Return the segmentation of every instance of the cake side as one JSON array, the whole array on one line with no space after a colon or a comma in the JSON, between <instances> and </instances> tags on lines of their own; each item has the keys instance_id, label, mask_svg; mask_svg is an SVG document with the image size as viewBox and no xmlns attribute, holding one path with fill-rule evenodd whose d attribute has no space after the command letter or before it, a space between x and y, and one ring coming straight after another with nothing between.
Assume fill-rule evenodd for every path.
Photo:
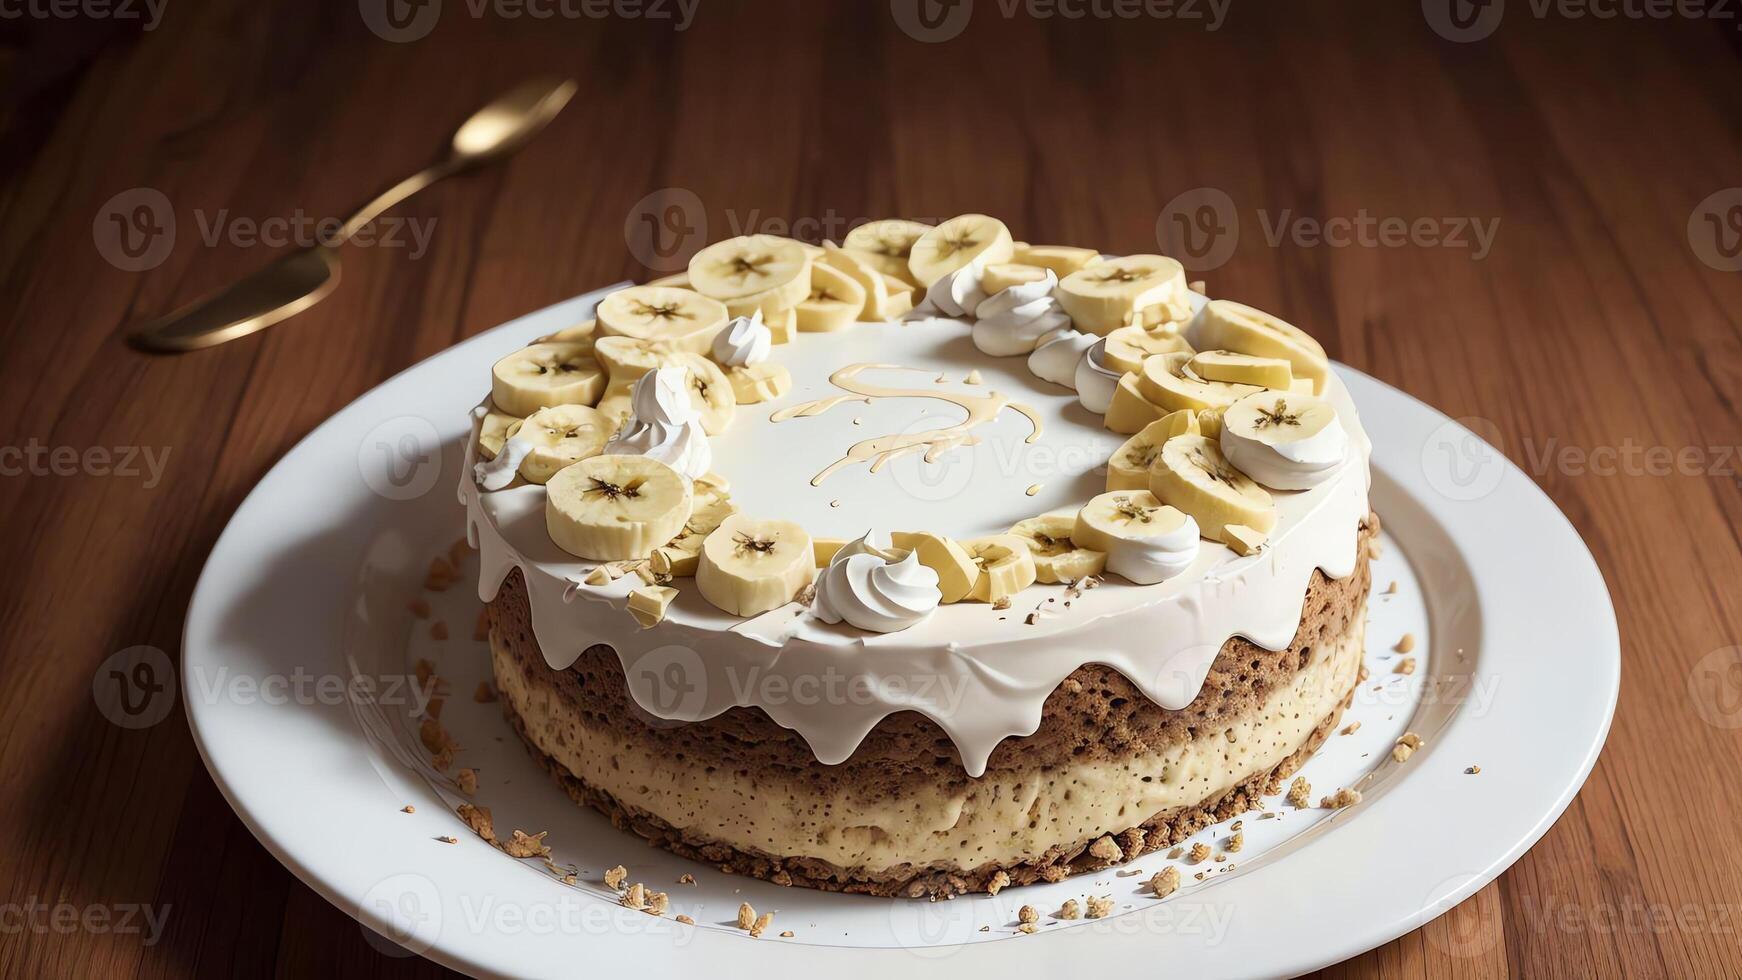
<instances>
[{"instance_id":1,"label":"cake side","mask_svg":"<svg viewBox=\"0 0 1742 980\"><path fill-rule=\"evenodd\" d=\"M1223 645L1196 700L1172 711L1149 701L1123 674L1096 663L1077 668L1047 699L1035 733L1001 741L981 778L968 777L949 739L931 720L910 711L885 717L840 765L821 766L803 740L756 708L736 707L705 721L676 725L646 715L629 695L618 658L609 647L592 646L566 671L549 668L532 632L525 593L513 575L491 605L493 662L505 711L533 753L574 798L669 850L756 876L827 889L914 896L985 890L994 884L1049 880L1134 858L1251 807L1305 760L1334 726L1358 679L1369 581L1364 545L1378 530L1373 517L1362 528L1356 573L1340 580L1314 574L1294 641L1273 652L1236 637Z\"/></svg>"}]
</instances>

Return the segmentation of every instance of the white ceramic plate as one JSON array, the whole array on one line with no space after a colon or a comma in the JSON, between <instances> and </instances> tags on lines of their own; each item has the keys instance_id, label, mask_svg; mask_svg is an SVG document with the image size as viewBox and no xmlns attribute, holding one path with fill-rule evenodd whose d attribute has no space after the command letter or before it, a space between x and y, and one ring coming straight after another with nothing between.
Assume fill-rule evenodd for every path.
<instances>
[{"instance_id":1,"label":"white ceramic plate","mask_svg":"<svg viewBox=\"0 0 1742 980\"><path fill-rule=\"evenodd\" d=\"M1374 505L1385 523L1385 550L1375 563L1367 662L1371 673L1345 718L1360 730L1332 738L1303 771L1318 796L1355 785L1365 798L1348 810L1296 810L1276 799L1268 818L1245 816L1242 850L1183 870L1186 887L1162 902L1141 894L1141 882L1171 862L1162 853L1134 863L1142 875L1104 873L937 904L826 894L734 877L651 848L571 803L531 761L496 709L471 697L489 671L483 643L473 641L475 569L445 593L421 590L427 563L460 534L461 512L453 497L464 440L487 366L507 348L584 319L603 290L524 317L431 358L358 399L290 451L242 504L212 552L188 612L181 682L194 735L214 779L257 838L305 882L366 925L380 949L414 951L471 974L531 976L610 972L860 976L1043 975L1167 967L1179 975L1283 976L1334 963L1423 925L1492 880L1545 832L1577 793L1603 742L1619 689L1619 639L1603 579L1576 532L1525 475L1457 423L1376 380L1340 367L1374 443ZM457 764L479 770L476 802L492 808L498 833L546 830L557 870L483 846L452 812L465 799L417 746L415 717L423 701L409 680L417 659L428 659L449 687L441 721L464 747ZM618 863L697 921L694 927L620 908L600 876ZM1091 894L1115 899L1111 917L1065 922L1045 914ZM777 917L760 940L731 927L741 900ZM1427 740L1406 764L1391 762L1388 751L1404 730ZM1041 933L1025 937L1013 928L1022 904L1043 912ZM1395 673L1402 634L1416 636L1414 674ZM1220 824L1193 837L1220 850L1233 830ZM426 621L407 608L420 595L432 606Z\"/></svg>"}]
</instances>

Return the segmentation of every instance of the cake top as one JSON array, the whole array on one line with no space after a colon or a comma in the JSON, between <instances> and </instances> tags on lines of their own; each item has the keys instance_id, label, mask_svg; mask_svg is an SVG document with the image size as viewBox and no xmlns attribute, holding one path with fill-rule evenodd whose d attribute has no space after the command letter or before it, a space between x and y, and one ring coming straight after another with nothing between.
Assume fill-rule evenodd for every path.
<instances>
[{"instance_id":1,"label":"cake top","mask_svg":"<svg viewBox=\"0 0 1742 980\"><path fill-rule=\"evenodd\" d=\"M997 219L968 214L934 227L893 219L855 228L837 248L769 236L738 237L701 250L685 274L608 294L591 320L505 355L492 369L492 396L481 406L461 495L487 563L479 592L488 599L513 567L526 576L535 630L552 666L564 666L594 641L615 646L641 706L661 717L692 720L751 703L803 734L824 762L843 760L881 716L907 707L931 715L955 740L971 773L1001 737L1031 729L1052 686L1086 661L1111 663L1166 707L1189 704L1223 641L1236 633L1277 650L1292 638L1312 570L1350 574L1358 525L1367 513L1367 445L1354 410L1316 341L1278 317L1226 300L1209 300L1176 261L1159 255L1104 256L1094 249L1019 244ZM854 705L797 705L743 681L746 675L843 679L873 691Z\"/></svg>"}]
</instances>

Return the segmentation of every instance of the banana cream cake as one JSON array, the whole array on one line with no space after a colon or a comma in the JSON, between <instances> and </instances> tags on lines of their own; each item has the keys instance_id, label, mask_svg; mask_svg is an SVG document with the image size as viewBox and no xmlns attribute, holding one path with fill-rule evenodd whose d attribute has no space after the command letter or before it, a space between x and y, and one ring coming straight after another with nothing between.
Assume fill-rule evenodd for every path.
<instances>
[{"instance_id":1,"label":"banana cream cake","mask_svg":"<svg viewBox=\"0 0 1742 980\"><path fill-rule=\"evenodd\" d=\"M532 753L573 799L675 853L781 883L888 896L935 897L1059 879L1166 847L1203 826L1259 805L1334 729L1360 674L1369 579L1369 441L1320 343L1282 318L1208 293L1170 257L1018 242L1000 220L970 213L933 225L897 219L869 223L822 247L762 234L706 246L680 274L607 294L587 320L508 352L492 368L490 395L478 408L460 495L481 563L493 669L505 714Z\"/></svg>"}]
</instances>

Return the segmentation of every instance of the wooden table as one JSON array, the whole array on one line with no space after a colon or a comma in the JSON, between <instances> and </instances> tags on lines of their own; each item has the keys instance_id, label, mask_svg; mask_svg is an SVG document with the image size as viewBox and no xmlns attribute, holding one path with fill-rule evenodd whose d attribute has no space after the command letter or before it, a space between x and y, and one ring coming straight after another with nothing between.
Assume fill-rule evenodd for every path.
<instances>
[{"instance_id":1,"label":"wooden table","mask_svg":"<svg viewBox=\"0 0 1742 980\"><path fill-rule=\"evenodd\" d=\"M886 1L702 5L685 31L661 18L510 17L517 5L451 1L433 25L414 16L402 35L362 5L176 1L151 30L86 3L79 17L0 19L4 189L0 202L0 400L4 568L0 572L0 885L0 973L10 976L434 974L426 961L382 957L352 921L281 869L232 814L198 760L180 711L142 731L112 725L92 706L92 674L115 651L142 644L176 654L184 609L206 553L245 492L304 433L377 382L470 334L597 285L633 276L742 228L835 238L866 217L997 213L1024 239L1153 252L1161 230L1191 229L1213 290L1287 313L1322 337L1334 355L1456 416L1477 417L1571 518L1607 574L1623 633L1626 683L1607 748L1580 797L1548 835L1504 876L1445 917L1333 971L1386 976L1741 975L1742 672L1722 651L1742 642L1741 438L1742 220L1742 184L1742 100L1736 20L1600 18L1514 3L1489 37L1456 42L1453 22L1413 3L1231 7L1218 27L1190 18L1040 19L982 0L958 38L924 44L903 32ZM439 186L402 209L401 243L346 248L343 288L315 310L262 336L191 357L148 358L123 347L123 327L264 264L277 250L250 237L274 218L335 215L429 157L471 107L539 71L573 75L582 93L551 130L507 165ZM30 902L107 911L143 904L169 914L157 942L118 928L54 930L51 912L19 920Z\"/></svg>"}]
</instances>

